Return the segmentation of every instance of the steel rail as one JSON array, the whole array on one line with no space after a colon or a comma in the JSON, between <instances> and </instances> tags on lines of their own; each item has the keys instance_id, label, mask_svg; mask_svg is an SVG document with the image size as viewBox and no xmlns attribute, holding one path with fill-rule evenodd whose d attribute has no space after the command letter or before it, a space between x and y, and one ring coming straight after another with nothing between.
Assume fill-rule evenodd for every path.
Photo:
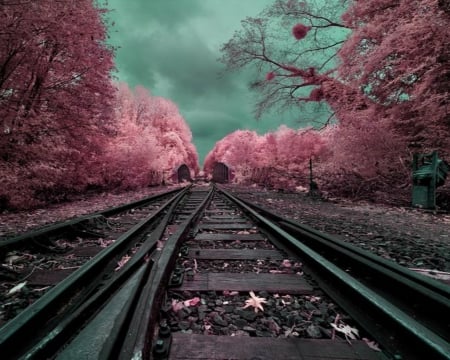
<instances>
[{"instance_id":1,"label":"steel rail","mask_svg":"<svg viewBox=\"0 0 450 360\"><path fill-rule=\"evenodd\" d=\"M34 241L51 236L69 230L73 229L78 225L83 224L100 217L108 217L130 209L145 206L153 202L170 195L175 194L183 190L183 189L179 188L158 194L125 204L113 207L100 211L52 224L11 237L0 238L0 253L7 251L10 248L24 242L34 240Z\"/></svg>"},{"instance_id":2,"label":"steel rail","mask_svg":"<svg viewBox=\"0 0 450 360\"><path fill-rule=\"evenodd\" d=\"M130 239L134 240L157 223L170 206L175 202L179 201L189 188L187 187L164 203L158 210L144 219L118 238L113 244L106 248L60 283L51 289L17 316L0 328L0 354L5 358L17 358L21 356L25 356L28 350L33 359L33 353L40 354L48 345L53 343L63 332L59 326L68 310L79 313L85 311L89 312L95 309L94 305L99 303L107 292L118 288L124 281L128 274L132 273L138 266L145 254L154 249L156 242L154 241L142 246L143 249L134 260L124 267L123 271L110 282L102 285L91 280L106 277L107 271L115 268L115 259L125 253L130 243ZM73 325L75 317L70 320L66 320L66 324Z\"/></svg>"},{"instance_id":3,"label":"steel rail","mask_svg":"<svg viewBox=\"0 0 450 360\"><path fill-rule=\"evenodd\" d=\"M450 309L449 299L450 297L450 287L432 278L424 276L408 269L393 262L346 242L340 240L328 234L319 231L305 224L301 224L297 221L283 217L269 210L248 201L237 196L233 195L238 199L258 212L273 221L279 224L282 229L304 236L306 240L310 239L322 244L345 250L356 255L361 259L366 259L375 264L377 264L384 269L388 269L399 276L410 281L415 284L421 287L421 292L426 293L432 292L433 294L429 297L435 297L437 302L443 304Z\"/></svg>"},{"instance_id":4,"label":"steel rail","mask_svg":"<svg viewBox=\"0 0 450 360\"><path fill-rule=\"evenodd\" d=\"M140 359L146 359L152 352L153 343L152 342L153 335L159 316L158 309L165 289L164 284L167 283L181 244L187 237L189 232L203 211L211 200L214 192L214 188L210 187L206 194L199 196L200 202L167 240L162 250L154 260L156 264L153 271L149 277L139 303L136 308L130 329L120 351L119 360Z\"/></svg>"},{"instance_id":5,"label":"steel rail","mask_svg":"<svg viewBox=\"0 0 450 360\"><path fill-rule=\"evenodd\" d=\"M358 247L290 219L285 218L259 206L252 204L247 201L239 199L273 221L284 230L302 240L302 242L329 259L339 258L341 263L347 265L347 272L354 274L363 282L371 287L376 287L383 290L383 295L392 299L395 304L414 313L416 318L420 318L422 323L450 342L449 319L441 314L450 314L450 287L434 279L424 276Z\"/></svg>"},{"instance_id":6,"label":"steel rail","mask_svg":"<svg viewBox=\"0 0 450 360\"><path fill-rule=\"evenodd\" d=\"M161 237L175 208L183 196L179 196L170 206L158 225L146 238L144 243L114 278L109 281L104 287L85 302L74 312L67 317L50 333L27 352L25 359L37 359L51 357L57 353L57 357L84 358L87 352L91 358L97 358L112 359L117 356L117 352L122 341L127 335L131 319L138 303L147 280L155 263L151 257L156 248L157 242ZM104 333L102 337L96 336L101 328ZM105 323L115 325L105 330ZM116 302L120 302L120 310L117 310ZM61 351L61 344L67 344ZM127 298L119 301L115 298ZM116 291L112 297L111 294Z\"/></svg>"},{"instance_id":7,"label":"steel rail","mask_svg":"<svg viewBox=\"0 0 450 360\"><path fill-rule=\"evenodd\" d=\"M444 338L432 331L383 297L325 258L288 232L257 212L262 210L258 210L224 190L220 189L223 194L240 206L251 216L270 232L280 238L299 254L314 272L314 276L319 278L320 286L363 327L392 354L407 354L407 359L450 359L450 345ZM383 335L388 328L392 330L391 334ZM399 337L393 341L391 337ZM383 324L382 329L378 324ZM361 306L365 310L359 310Z\"/></svg>"}]
</instances>

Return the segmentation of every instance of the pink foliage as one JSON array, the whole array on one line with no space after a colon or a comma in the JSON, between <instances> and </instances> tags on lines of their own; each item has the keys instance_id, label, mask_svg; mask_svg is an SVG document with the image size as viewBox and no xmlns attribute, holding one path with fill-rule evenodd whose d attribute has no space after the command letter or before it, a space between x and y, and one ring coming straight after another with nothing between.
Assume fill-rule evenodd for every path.
<instances>
[{"instance_id":1,"label":"pink foliage","mask_svg":"<svg viewBox=\"0 0 450 360\"><path fill-rule=\"evenodd\" d=\"M410 2L403 0L396 2L384 0L375 6L372 2L355 2L345 14L344 21L355 30L339 52L342 62L338 72L348 85L356 89L365 88L372 101L366 101L366 106L376 107L377 119L385 118L391 124L396 133L404 137L409 146L421 146L424 152L436 149L450 157L450 144L442 139L449 137L444 135L448 130L448 108L447 104L448 96L448 40L450 33L448 29L448 15L440 9L439 2L428 0L420 1L416 7L412 7ZM428 129L425 134L421 131L424 127Z\"/></svg>"},{"instance_id":2,"label":"pink foliage","mask_svg":"<svg viewBox=\"0 0 450 360\"><path fill-rule=\"evenodd\" d=\"M320 101L324 98L324 94L322 88L320 87L312 90L309 96L309 99L312 101Z\"/></svg>"},{"instance_id":3,"label":"pink foliage","mask_svg":"<svg viewBox=\"0 0 450 360\"><path fill-rule=\"evenodd\" d=\"M185 163L192 172L193 177L198 171L198 156L195 148L191 141L192 135L188 126L179 113L175 104L164 98L151 96L147 90L138 86L133 94L126 84L118 84L118 89L116 111L117 134L110 143L104 163L104 176L107 183L124 188L133 188L166 182L171 178L172 171Z\"/></svg>"},{"instance_id":4,"label":"pink foliage","mask_svg":"<svg viewBox=\"0 0 450 360\"><path fill-rule=\"evenodd\" d=\"M136 187L157 183L169 178L173 169L185 163L192 171L193 175L198 171L198 158L189 128L173 103L166 99L150 96L145 88L138 87L134 93L121 84L117 92L111 80L113 65L113 49L106 44L106 21L103 17L105 10L95 6L91 0L67 1L42 0L9 2L0 6L0 124L0 209L20 209L65 200L71 195L89 190Z\"/></svg>"},{"instance_id":5,"label":"pink foliage","mask_svg":"<svg viewBox=\"0 0 450 360\"><path fill-rule=\"evenodd\" d=\"M276 74L273 72L268 72L266 75L266 80L269 81L275 78Z\"/></svg>"},{"instance_id":6,"label":"pink foliage","mask_svg":"<svg viewBox=\"0 0 450 360\"><path fill-rule=\"evenodd\" d=\"M14 2L0 6L0 70L0 118L2 133L0 140L1 207L17 208L33 206L50 200L64 200L69 192L76 192L89 186L98 179L95 157L106 143L106 135L111 129L111 106L114 90L110 80L110 73L113 67L112 50L104 42L106 35L105 26L101 17L103 10L93 6L92 1L82 0L76 2L44 0L35 2Z\"/></svg>"},{"instance_id":7,"label":"pink foliage","mask_svg":"<svg viewBox=\"0 0 450 360\"><path fill-rule=\"evenodd\" d=\"M259 116L273 106L291 106L300 102L325 101L333 112L328 122L340 124L321 132L319 138L326 151L316 158L318 181L323 190L335 196L355 196L370 199L383 197L407 204L410 198L411 182L411 161L413 152L426 153L437 150L442 158L450 163L449 88L449 14L448 1L424 0L413 2L406 0L352 1L342 17L342 22L327 11L319 14L314 7L302 8L297 1L279 0L263 14L263 23L246 23L247 27L224 46L225 60L231 69L255 63L260 70L266 68L277 73L277 81L258 82L255 88L262 95L256 109ZM272 136L271 146L276 157L269 155L267 161L262 170L255 173L244 169L242 162L237 164L240 174L238 180L253 181L257 178L274 184L268 168L277 167L277 186L290 186L302 172L301 167L302 151L295 145L302 144L312 136L301 136L291 129L281 129ZM283 42L277 47L271 36L271 24L289 24L287 20L300 19L316 26L311 48L305 45L300 50L286 49ZM351 30L347 37L325 45L330 38L321 37L322 31L328 29ZM263 151L255 143L246 155L246 168L260 169L256 154ZM298 22L292 29L292 34L300 41L312 28ZM324 49L331 51L322 65L308 57L322 58ZM225 138L230 149L235 146L236 140L231 136ZM296 96L310 86L315 86L308 96ZM450 182L439 190L446 191L450 204ZM218 152L214 154L219 161L223 156ZM320 20L326 21L326 26L319 26ZM332 60L338 58L333 69Z\"/></svg>"},{"instance_id":8,"label":"pink foliage","mask_svg":"<svg viewBox=\"0 0 450 360\"><path fill-rule=\"evenodd\" d=\"M234 182L245 183L258 183L272 187L288 187L293 188L308 181L306 174L308 167L309 159L326 154L326 145L320 133L311 129L295 130L282 125L277 131L260 136L252 131L239 130L230 134L217 143L213 149L206 157L204 171L211 174L215 162L222 162L232 167L235 172Z\"/></svg>"},{"instance_id":9,"label":"pink foliage","mask_svg":"<svg viewBox=\"0 0 450 360\"><path fill-rule=\"evenodd\" d=\"M299 23L294 26L293 25L292 32L293 36L298 40L304 39L311 28L312 27L308 26Z\"/></svg>"}]
</instances>

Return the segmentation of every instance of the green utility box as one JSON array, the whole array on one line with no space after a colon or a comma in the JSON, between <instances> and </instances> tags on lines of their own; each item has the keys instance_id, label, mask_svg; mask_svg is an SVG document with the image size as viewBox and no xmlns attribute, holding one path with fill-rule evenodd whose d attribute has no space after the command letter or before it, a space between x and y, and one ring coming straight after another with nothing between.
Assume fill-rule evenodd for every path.
<instances>
[{"instance_id":1,"label":"green utility box","mask_svg":"<svg viewBox=\"0 0 450 360\"><path fill-rule=\"evenodd\" d=\"M434 209L436 206L436 188L444 184L445 180L450 169L446 162L441 159L439 159L436 150L430 154L414 154L413 159L413 181L412 204L414 206L429 209Z\"/></svg>"}]
</instances>

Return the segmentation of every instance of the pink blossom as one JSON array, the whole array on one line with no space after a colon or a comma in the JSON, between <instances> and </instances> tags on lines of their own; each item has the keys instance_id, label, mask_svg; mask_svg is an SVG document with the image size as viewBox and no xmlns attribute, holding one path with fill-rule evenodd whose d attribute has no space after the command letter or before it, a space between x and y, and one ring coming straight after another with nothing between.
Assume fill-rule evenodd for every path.
<instances>
[{"instance_id":1,"label":"pink blossom","mask_svg":"<svg viewBox=\"0 0 450 360\"><path fill-rule=\"evenodd\" d=\"M266 80L269 81L273 79L274 77L275 79L276 74L273 72L268 72L266 75Z\"/></svg>"},{"instance_id":2,"label":"pink blossom","mask_svg":"<svg viewBox=\"0 0 450 360\"><path fill-rule=\"evenodd\" d=\"M311 28L310 26L307 26L300 23L297 23L292 29L292 33L297 40L301 40L302 39L306 36L308 32Z\"/></svg>"}]
</instances>

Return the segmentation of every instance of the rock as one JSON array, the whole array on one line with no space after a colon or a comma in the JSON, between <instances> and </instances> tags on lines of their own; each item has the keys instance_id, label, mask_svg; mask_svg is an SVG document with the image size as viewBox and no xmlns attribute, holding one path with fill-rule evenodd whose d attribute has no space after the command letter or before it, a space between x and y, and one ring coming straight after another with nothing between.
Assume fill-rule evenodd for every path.
<instances>
[{"instance_id":1,"label":"rock","mask_svg":"<svg viewBox=\"0 0 450 360\"><path fill-rule=\"evenodd\" d=\"M235 307L232 305L226 305L223 307L226 313L231 313L233 312Z\"/></svg>"},{"instance_id":2,"label":"rock","mask_svg":"<svg viewBox=\"0 0 450 360\"><path fill-rule=\"evenodd\" d=\"M242 330L245 331L250 334L255 335L256 333L256 329L252 327L248 326L244 326Z\"/></svg>"},{"instance_id":3,"label":"rock","mask_svg":"<svg viewBox=\"0 0 450 360\"><path fill-rule=\"evenodd\" d=\"M180 321L178 325L181 330L186 330L190 328L190 322L186 321Z\"/></svg>"},{"instance_id":4,"label":"rock","mask_svg":"<svg viewBox=\"0 0 450 360\"><path fill-rule=\"evenodd\" d=\"M235 336L250 336L249 333L242 330L236 330L238 331L234 332Z\"/></svg>"},{"instance_id":5,"label":"rock","mask_svg":"<svg viewBox=\"0 0 450 360\"><path fill-rule=\"evenodd\" d=\"M218 329L219 336L220 335L224 335L226 336L230 335L230 330L226 327L222 327Z\"/></svg>"},{"instance_id":6,"label":"rock","mask_svg":"<svg viewBox=\"0 0 450 360\"><path fill-rule=\"evenodd\" d=\"M237 327L242 329L244 327L248 325L248 322L244 319L240 319L240 318L236 320L235 319L234 323Z\"/></svg>"},{"instance_id":7,"label":"rock","mask_svg":"<svg viewBox=\"0 0 450 360\"><path fill-rule=\"evenodd\" d=\"M317 309L311 302L307 301L306 303L305 301L305 308L310 311L317 311Z\"/></svg>"},{"instance_id":8,"label":"rock","mask_svg":"<svg viewBox=\"0 0 450 360\"><path fill-rule=\"evenodd\" d=\"M263 331L257 330L256 332L256 336L259 337L271 337L274 335L271 332L267 331Z\"/></svg>"},{"instance_id":9,"label":"rock","mask_svg":"<svg viewBox=\"0 0 450 360\"><path fill-rule=\"evenodd\" d=\"M202 325L194 323L195 324L191 324L191 327L190 327L193 332L197 333L201 333L202 331Z\"/></svg>"},{"instance_id":10,"label":"rock","mask_svg":"<svg viewBox=\"0 0 450 360\"><path fill-rule=\"evenodd\" d=\"M214 324L218 325L223 327L228 326L228 322L223 319L220 315L216 314L212 319Z\"/></svg>"},{"instance_id":11,"label":"rock","mask_svg":"<svg viewBox=\"0 0 450 360\"><path fill-rule=\"evenodd\" d=\"M322 335L321 331L319 327L315 325L309 325L306 330L307 333L310 338L321 338L322 336Z\"/></svg>"},{"instance_id":12,"label":"rock","mask_svg":"<svg viewBox=\"0 0 450 360\"><path fill-rule=\"evenodd\" d=\"M240 309L236 309L235 312L235 313L239 315L246 320L252 322L250 321L254 321L256 319L257 315L254 311L248 311Z\"/></svg>"}]
</instances>

